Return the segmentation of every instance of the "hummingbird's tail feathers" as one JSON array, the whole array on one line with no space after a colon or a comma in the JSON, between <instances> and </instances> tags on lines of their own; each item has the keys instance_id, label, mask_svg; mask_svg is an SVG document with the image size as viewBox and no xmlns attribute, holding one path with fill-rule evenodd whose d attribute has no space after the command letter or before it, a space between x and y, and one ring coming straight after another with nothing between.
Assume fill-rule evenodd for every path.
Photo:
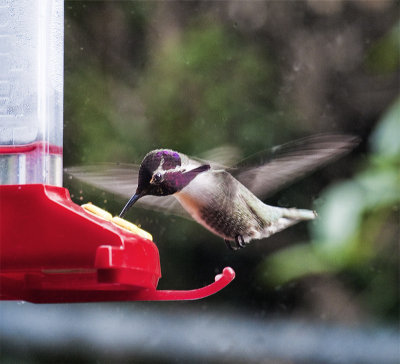
<instances>
[{"instance_id":1,"label":"hummingbird's tail feathers","mask_svg":"<svg viewBox=\"0 0 400 364\"><path fill-rule=\"evenodd\" d=\"M316 212L311 210L291 208L283 208L275 207L276 211L279 212L280 217L273 221L268 224L264 229L262 236L262 238L266 238L287 228L302 221L315 219L317 216Z\"/></svg>"},{"instance_id":2,"label":"hummingbird's tail feathers","mask_svg":"<svg viewBox=\"0 0 400 364\"><path fill-rule=\"evenodd\" d=\"M312 220L316 218L318 214L314 211L305 209L289 208L290 209L285 208L283 210L282 208L283 216L284 217L290 219L301 221L306 220Z\"/></svg>"},{"instance_id":3,"label":"hummingbird's tail feathers","mask_svg":"<svg viewBox=\"0 0 400 364\"><path fill-rule=\"evenodd\" d=\"M267 238L274 234L279 232L299 222L301 220L296 220L290 219L283 217L282 217L275 221L265 228L261 238Z\"/></svg>"}]
</instances>

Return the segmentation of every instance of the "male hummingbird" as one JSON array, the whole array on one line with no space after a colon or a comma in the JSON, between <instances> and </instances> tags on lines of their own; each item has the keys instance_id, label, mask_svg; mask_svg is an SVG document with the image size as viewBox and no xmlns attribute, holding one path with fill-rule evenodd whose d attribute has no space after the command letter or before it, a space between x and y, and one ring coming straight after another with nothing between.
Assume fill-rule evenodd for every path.
<instances>
[{"instance_id":1,"label":"male hummingbird","mask_svg":"<svg viewBox=\"0 0 400 364\"><path fill-rule=\"evenodd\" d=\"M263 197L290 181L347 152L357 143L354 137L342 135L317 135L286 144L275 148L273 158L267 163L251 168L239 169L228 169L217 163L190 158L184 154L168 149L159 149L149 152L144 158L138 170L136 191L120 213L120 217L124 217L131 206L144 196L174 196L191 217L210 231L224 239L228 247L235 250L246 246L251 240L266 238L300 221L313 219L317 216L314 211L302 209L276 207L265 204L257 196ZM133 171L120 173L125 168L119 167L109 170L108 174L80 170L78 166L67 171L78 178L114 192L116 186L114 172L125 178L132 178ZM153 199L146 203L160 209L177 209L170 202ZM127 185L121 185L122 195L128 194ZM131 180L128 184L133 185Z\"/></svg>"}]
</instances>

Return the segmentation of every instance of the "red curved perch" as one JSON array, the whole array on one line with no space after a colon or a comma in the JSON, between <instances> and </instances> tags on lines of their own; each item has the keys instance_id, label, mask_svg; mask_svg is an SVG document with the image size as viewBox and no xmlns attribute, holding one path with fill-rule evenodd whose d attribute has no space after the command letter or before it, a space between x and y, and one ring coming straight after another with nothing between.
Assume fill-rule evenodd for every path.
<instances>
[{"instance_id":1,"label":"red curved perch","mask_svg":"<svg viewBox=\"0 0 400 364\"><path fill-rule=\"evenodd\" d=\"M146 291L142 290L135 295L135 300L194 300L204 298L218 292L230 283L235 277L235 273L233 269L229 267L223 269L222 274L217 275L214 282L204 287L198 289L177 291L178 290L166 290Z\"/></svg>"}]
</instances>

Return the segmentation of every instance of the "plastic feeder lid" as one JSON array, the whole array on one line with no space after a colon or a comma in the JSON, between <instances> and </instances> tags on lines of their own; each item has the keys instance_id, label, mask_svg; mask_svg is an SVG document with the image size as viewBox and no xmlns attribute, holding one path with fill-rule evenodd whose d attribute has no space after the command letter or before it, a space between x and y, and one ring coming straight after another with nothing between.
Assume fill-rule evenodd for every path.
<instances>
[{"instance_id":1,"label":"plastic feeder lid","mask_svg":"<svg viewBox=\"0 0 400 364\"><path fill-rule=\"evenodd\" d=\"M161 274L159 252L149 233L126 221L118 218L113 218L106 212L92 205L84 208L72 202L68 192L65 188L40 184L28 185L0 185L0 300L22 300L40 303L153 300L192 300L206 297L219 291L234 279L235 273L231 268L225 268L210 285L197 289L185 291L163 290L156 290Z\"/></svg>"}]
</instances>

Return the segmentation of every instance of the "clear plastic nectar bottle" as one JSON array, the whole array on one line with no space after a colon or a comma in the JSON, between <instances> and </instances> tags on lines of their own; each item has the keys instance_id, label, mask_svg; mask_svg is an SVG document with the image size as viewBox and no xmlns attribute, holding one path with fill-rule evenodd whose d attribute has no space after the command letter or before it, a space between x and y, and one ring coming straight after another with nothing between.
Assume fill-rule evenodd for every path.
<instances>
[{"instance_id":1,"label":"clear plastic nectar bottle","mask_svg":"<svg viewBox=\"0 0 400 364\"><path fill-rule=\"evenodd\" d=\"M64 10L63 0L1 0L0 5L0 184L41 184L62 185L63 90L63 68Z\"/></svg>"}]
</instances>

